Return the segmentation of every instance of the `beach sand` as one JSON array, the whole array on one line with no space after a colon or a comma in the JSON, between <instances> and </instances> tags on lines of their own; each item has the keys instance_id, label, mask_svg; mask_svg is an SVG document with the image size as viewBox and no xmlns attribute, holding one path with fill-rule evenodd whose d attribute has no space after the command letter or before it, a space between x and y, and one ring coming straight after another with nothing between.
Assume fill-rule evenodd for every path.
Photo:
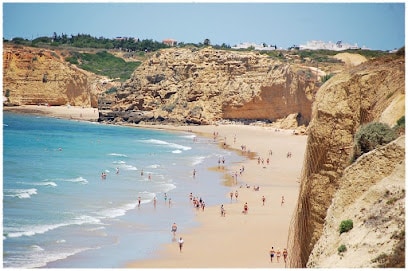
<instances>
[{"instance_id":1,"label":"beach sand","mask_svg":"<svg viewBox=\"0 0 408 271\"><path fill-rule=\"evenodd\" d=\"M225 195L225 203L226 217L220 217L220 206L212 206L196 213L196 218L200 223L199 227L183 232L178 232L176 238L182 237L184 241L182 252L180 252L176 241L163 247L155 259L131 262L125 267L138 268L284 268L283 255L278 263L275 255L274 263L270 262L269 252L272 246L277 251L287 247L288 230L297 200L299 188L299 181L306 145L307 136L294 136L291 131L275 131L275 128L269 127L242 125L220 125L216 126L196 126L160 127L164 129L188 130L211 137L214 132L218 133L218 140L222 142L226 139L227 146L241 151L241 145L245 145L252 152L256 152L257 156L253 159L248 159L244 163L234 165L226 171L231 175L238 171L238 184L230 187L232 192L238 191L238 201L234 196L231 202L229 194ZM249 209L248 214L242 214L243 206L247 201ZM264 159L264 164L258 164L258 156ZM241 177L239 170L243 165L245 169ZM254 191L253 186L260 186L259 191ZM264 207L262 201L262 195L266 198ZM286 157L288 152L292 153L291 158ZM271 159L268 166L266 162L267 158ZM281 204L282 195L286 201ZM272 149L272 156L268 153Z\"/></svg>"},{"instance_id":2,"label":"beach sand","mask_svg":"<svg viewBox=\"0 0 408 271\"><path fill-rule=\"evenodd\" d=\"M56 106L34 105L23 105L21 106L3 107L3 111L13 112L20 113L38 115L43 115L51 117L59 118L80 120L89 121L96 121L99 116L98 109L94 108L74 106Z\"/></svg>"},{"instance_id":3,"label":"beach sand","mask_svg":"<svg viewBox=\"0 0 408 271\"><path fill-rule=\"evenodd\" d=\"M290 222L296 205L299 188L299 182L306 146L307 136L293 135L291 131L284 130L278 131L271 127L228 124L230 125L184 126L150 125L137 125L146 128L172 130L189 131L212 138L214 132L218 134L217 140L222 148L225 141L227 147L236 150L241 153L241 146L245 145L247 150L255 153L255 157L225 169L226 179L233 180L232 176L237 172L237 184L230 184L231 192L238 191L238 199L230 200L229 192L225 197L225 203L226 217L221 217L220 212L220 206L207 206L205 211L197 211L195 219L200 223L198 227L184 231L178 231L176 238L182 237L184 241L183 249L180 253L177 241L162 246L152 259L131 262L124 267L131 268L284 268L283 255L278 263L275 255L273 264L270 260L269 252L272 246L276 250L286 248ZM3 111L14 111L24 113L46 115L52 117L87 120L96 120L99 112L93 108L88 108L60 106L21 106L4 108ZM243 206L247 201L249 210L247 214L242 214ZM258 157L264 158L264 164L258 164ZM253 186L260 186L259 191L254 191ZM262 195L266 197L265 206L262 202ZM239 172L243 166L245 170L241 176ZM286 157L288 152L292 153L291 158ZM283 195L286 202L280 203ZM169 240L171 240L171 233L169 228ZM269 166L265 160L270 159Z\"/></svg>"}]
</instances>

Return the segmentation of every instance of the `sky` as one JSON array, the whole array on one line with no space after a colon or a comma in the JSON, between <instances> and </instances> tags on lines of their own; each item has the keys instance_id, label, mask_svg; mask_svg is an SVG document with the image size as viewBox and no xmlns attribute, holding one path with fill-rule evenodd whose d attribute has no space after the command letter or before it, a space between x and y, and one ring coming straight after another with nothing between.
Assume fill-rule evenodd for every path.
<instances>
[{"instance_id":1,"label":"sky","mask_svg":"<svg viewBox=\"0 0 408 271\"><path fill-rule=\"evenodd\" d=\"M232 46L245 42L264 43L282 48L287 48L293 45L302 45L309 41L316 40L327 42L336 42L340 40L344 43L355 44L377 50L391 50L405 45L405 2L345 2L341 3L307 2L202 2L198 1L184 2L89 2L85 3L79 2L10 2L5 1L2 6L3 18L3 38L8 39L19 37L31 40L36 37L45 36L51 37L53 33L70 35L89 34L94 37L114 38L119 37L132 37L160 41L169 38L186 43L201 43L208 38L211 44L226 44Z\"/></svg>"}]
</instances>

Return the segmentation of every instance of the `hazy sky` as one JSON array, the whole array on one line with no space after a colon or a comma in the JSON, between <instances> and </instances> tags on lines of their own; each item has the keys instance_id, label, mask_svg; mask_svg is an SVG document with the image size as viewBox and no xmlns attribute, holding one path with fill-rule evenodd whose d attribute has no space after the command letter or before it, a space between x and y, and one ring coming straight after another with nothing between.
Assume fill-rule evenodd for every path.
<instances>
[{"instance_id":1,"label":"hazy sky","mask_svg":"<svg viewBox=\"0 0 408 271\"><path fill-rule=\"evenodd\" d=\"M3 2L3 37L7 39L18 37L30 39L42 36L52 36L54 32L67 35L86 34L96 37L113 38L119 36L134 37L159 41L168 38L187 43L189 42L198 43L208 38L212 44L227 44L231 46L244 42L266 43L270 45L286 48L292 45L300 45L312 40L321 40L327 42L341 40L345 43L349 43L380 50L388 50L405 46L405 2L325 3L298 2L294 3L259 2L255 3L247 2L224 3L210 2L143 2L110 2L34 3Z\"/></svg>"}]
</instances>

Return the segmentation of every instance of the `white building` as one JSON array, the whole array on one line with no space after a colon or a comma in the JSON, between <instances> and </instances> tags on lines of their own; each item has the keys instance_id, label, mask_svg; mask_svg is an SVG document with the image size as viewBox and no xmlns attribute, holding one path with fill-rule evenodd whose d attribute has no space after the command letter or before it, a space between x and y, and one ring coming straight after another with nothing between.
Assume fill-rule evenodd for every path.
<instances>
[{"instance_id":1,"label":"white building","mask_svg":"<svg viewBox=\"0 0 408 271\"><path fill-rule=\"evenodd\" d=\"M352 44L344 43L342 41L338 41L334 43L330 41L328 42L318 41L312 40L314 41L309 41L304 45L300 45L299 48L301 50L326 50L339 51L351 49L362 49L362 48L357 45L357 43L356 42L353 46ZM368 49L369 48L364 48L364 49Z\"/></svg>"}]
</instances>

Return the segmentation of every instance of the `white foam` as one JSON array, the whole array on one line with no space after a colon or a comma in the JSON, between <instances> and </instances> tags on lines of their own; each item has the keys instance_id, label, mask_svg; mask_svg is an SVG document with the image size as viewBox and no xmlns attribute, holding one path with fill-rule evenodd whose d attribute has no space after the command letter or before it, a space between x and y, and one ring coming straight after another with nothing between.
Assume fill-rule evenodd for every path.
<instances>
[{"instance_id":1,"label":"white foam","mask_svg":"<svg viewBox=\"0 0 408 271\"><path fill-rule=\"evenodd\" d=\"M121 160L119 161L114 161L113 164L126 164L126 162Z\"/></svg>"},{"instance_id":2,"label":"white foam","mask_svg":"<svg viewBox=\"0 0 408 271\"><path fill-rule=\"evenodd\" d=\"M4 191L3 192L5 197L17 197L21 199L31 198L31 195L33 195L37 194L37 189L33 188L29 188L31 189L4 189Z\"/></svg>"},{"instance_id":3,"label":"white foam","mask_svg":"<svg viewBox=\"0 0 408 271\"><path fill-rule=\"evenodd\" d=\"M130 165L126 165L126 164L120 167L126 170L129 170L134 171L139 170L134 166Z\"/></svg>"},{"instance_id":4,"label":"white foam","mask_svg":"<svg viewBox=\"0 0 408 271\"><path fill-rule=\"evenodd\" d=\"M177 154L182 153L182 151L180 150L175 150L173 151L172 152L172 153Z\"/></svg>"},{"instance_id":5,"label":"white foam","mask_svg":"<svg viewBox=\"0 0 408 271\"><path fill-rule=\"evenodd\" d=\"M153 169L158 168L161 166L157 164L152 164L154 165L150 165L146 168L152 168Z\"/></svg>"},{"instance_id":6,"label":"white foam","mask_svg":"<svg viewBox=\"0 0 408 271\"><path fill-rule=\"evenodd\" d=\"M8 238L16 238L24 236L33 236L37 234L43 234L47 232L61 227L73 225L92 224L99 224L101 223L98 218L84 215L82 215L69 222L52 224L38 225L30 225L17 229L14 227L8 228L4 228L5 236Z\"/></svg>"},{"instance_id":7,"label":"white foam","mask_svg":"<svg viewBox=\"0 0 408 271\"><path fill-rule=\"evenodd\" d=\"M117 207L111 208L106 209L98 212L97 214L101 219L106 218L114 218L125 215L127 211L131 210L136 208L138 204L138 200L137 202L136 198L134 202L127 203ZM143 203L150 201L149 199L145 200L146 196L145 195L143 197L144 199L140 202ZM146 197L150 197L150 195L149 195ZM148 193L150 192L145 192Z\"/></svg>"},{"instance_id":8,"label":"white foam","mask_svg":"<svg viewBox=\"0 0 408 271\"><path fill-rule=\"evenodd\" d=\"M59 260L65 259L73 255L89 250L94 249L98 249L99 247L93 248L89 247L74 249L72 251L62 252L59 251L55 253L48 251L35 251L30 255L23 255L24 259L19 259L17 264L12 263L8 263L4 266L10 265L14 268L38 268L45 267L48 263L53 262Z\"/></svg>"},{"instance_id":9,"label":"white foam","mask_svg":"<svg viewBox=\"0 0 408 271\"><path fill-rule=\"evenodd\" d=\"M88 182L85 178L81 177L77 177L79 178L67 179L63 179L62 181L77 183L88 184Z\"/></svg>"},{"instance_id":10,"label":"white foam","mask_svg":"<svg viewBox=\"0 0 408 271\"><path fill-rule=\"evenodd\" d=\"M193 160L192 165L194 166L202 163L206 157L204 156L195 156L197 157L193 157Z\"/></svg>"},{"instance_id":11,"label":"white foam","mask_svg":"<svg viewBox=\"0 0 408 271\"><path fill-rule=\"evenodd\" d=\"M115 153L109 153L108 155L112 156L125 157L129 157L125 154Z\"/></svg>"},{"instance_id":12,"label":"white foam","mask_svg":"<svg viewBox=\"0 0 408 271\"><path fill-rule=\"evenodd\" d=\"M161 189L162 187L163 192L168 192L176 188L176 185L169 183L163 183L165 184L160 184Z\"/></svg>"},{"instance_id":13,"label":"white foam","mask_svg":"<svg viewBox=\"0 0 408 271\"><path fill-rule=\"evenodd\" d=\"M189 135L184 135L179 137L186 138L191 138L192 139L196 137L196 135L192 134L187 134Z\"/></svg>"},{"instance_id":14,"label":"white foam","mask_svg":"<svg viewBox=\"0 0 408 271\"><path fill-rule=\"evenodd\" d=\"M43 251L45 250L41 247L37 245L34 245L30 246L31 249L35 251Z\"/></svg>"},{"instance_id":15,"label":"white foam","mask_svg":"<svg viewBox=\"0 0 408 271\"><path fill-rule=\"evenodd\" d=\"M192 148L188 146L179 145L181 144L172 143L165 141L154 139L149 139L147 140L141 140L141 142L143 142L156 145L161 145L166 146L172 148L184 150L189 150Z\"/></svg>"}]
</instances>

